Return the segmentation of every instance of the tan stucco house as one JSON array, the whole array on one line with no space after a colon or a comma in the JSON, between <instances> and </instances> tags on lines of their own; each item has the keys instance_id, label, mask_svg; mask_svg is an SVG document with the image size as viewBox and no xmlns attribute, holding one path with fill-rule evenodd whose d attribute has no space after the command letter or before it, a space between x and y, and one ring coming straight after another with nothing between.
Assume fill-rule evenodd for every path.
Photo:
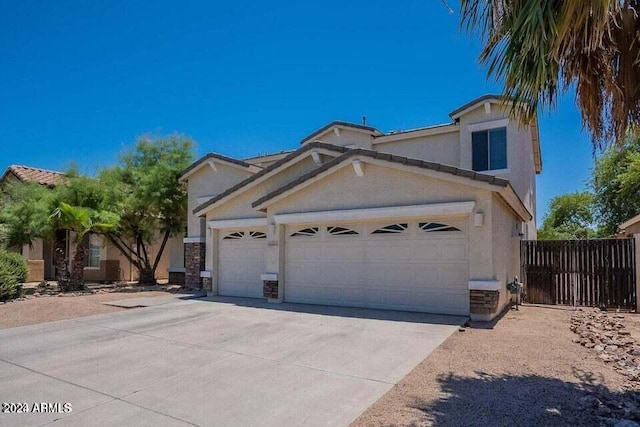
<instances>
[{"instance_id":1,"label":"tan stucco house","mask_svg":"<svg viewBox=\"0 0 640 427\"><path fill-rule=\"evenodd\" d=\"M616 236L622 238L631 237L636 234L640 234L640 214L634 216L626 221L620 224L619 228L619 232Z\"/></svg>"},{"instance_id":2,"label":"tan stucco house","mask_svg":"<svg viewBox=\"0 0 640 427\"><path fill-rule=\"evenodd\" d=\"M91 234L86 236L88 252L84 269L84 278L88 281L135 281L138 277L137 270L115 246L99 235ZM19 251L28 262L29 270L27 281L32 282L38 282L44 280L55 280L56 276L54 256L55 240L37 239L30 245L24 245ZM0 190L4 184L13 183L35 183L52 188L64 181L64 174L60 172L39 168L21 165L10 165L0 178ZM172 246L183 246L179 238L172 238L168 243L157 270L157 279L167 279L169 275L169 266ZM75 249L71 244L73 240L70 230L59 230L55 238L56 241L63 242L67 257L72 256ZM151 246L150 251L154 255L161 244L157 243Z\"/></svg>"},{"instance_id":3,"label":"tan stucco house","mask_svg":"<svg viewBox=\"0 0 640 427\"><path fill-rule=\"evenodd\" d=\"M519 274L519 240L536 238L536 176L542 168L537 122L526 126L509 116L510 103L498 96L486 95L450 112L451 123L403 131L383 132L371 126L334 121L303 138L298 150L240 160L211 153L192 164L180 178L188 183L189 200L188 236L184 239L186 283L191 286L203 286L210 294L267 299L271 302L288 302L467 315L484 321L495 317L508 303L507 283Z\"/></svg>"}]
</instances>

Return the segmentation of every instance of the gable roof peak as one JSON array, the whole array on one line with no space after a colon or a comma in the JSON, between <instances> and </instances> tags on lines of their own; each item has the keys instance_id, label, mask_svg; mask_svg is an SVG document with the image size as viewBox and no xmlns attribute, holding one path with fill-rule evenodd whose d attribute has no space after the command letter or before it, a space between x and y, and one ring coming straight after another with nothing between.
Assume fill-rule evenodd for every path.
<instances>
[{"instance_id":1,"label":"gable roof peak","mask_svg":"<svg viewBox=\"0 0 640 427\"><path fill-rule=\"evenodd\" d=\"M495 102L493 103L509 102L513 100L507 96L496 94L485 94L470 101L450 112L449 115L453 120L457 119L463 112L479 104L486 102Z\"/></svg>"},{"instance_id":2,"label":"gable roof peak","mask_svg":"<svg viewBox=\"0 0 640 427\"><path fill-rule=\"evenodd\" d=\"M363 131L370 134L374 136L379 136L385 134L376 128L367 125L359 124L354 123L345 121L335 120L318 129L305 137L300 141L300 145L310 141L314 141L314 139L319 137L324 134L328 131L336 127L340 127L349 128L358 131Z\"/></svg>"},{"instance_id":3,"label":"gable roof peak","mask_svg":"<svg viewBox=\"0 0 640 427\"><path fill-rule=\"evenodd\" d=\"M188 178L193 172L204 164L209 160L217 160L233 165L242 167L253 172L255 172L254 168L260 168L259 166L253 165L241 160L220 154L213 152L211 152L206 154L197 160L184 170L180 175L179 180L184 180Z\"/></svg>"}]
</instances>

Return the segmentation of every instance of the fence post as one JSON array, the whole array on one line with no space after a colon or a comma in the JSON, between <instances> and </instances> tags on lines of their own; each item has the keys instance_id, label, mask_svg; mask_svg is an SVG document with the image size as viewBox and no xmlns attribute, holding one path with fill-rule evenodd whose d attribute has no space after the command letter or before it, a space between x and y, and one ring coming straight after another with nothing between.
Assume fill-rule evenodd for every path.
<instances>
[{"instance_id":1,"label":"fence post","mask_svg":"<svg viewBox=\"0 0 640 427\"><path fill-rule=\"evenodd\" d=\"M634 234L634 244L635 266L635 275L636 297L636 312L640 311L640 234Z\"/></svg>"}]
</instances>

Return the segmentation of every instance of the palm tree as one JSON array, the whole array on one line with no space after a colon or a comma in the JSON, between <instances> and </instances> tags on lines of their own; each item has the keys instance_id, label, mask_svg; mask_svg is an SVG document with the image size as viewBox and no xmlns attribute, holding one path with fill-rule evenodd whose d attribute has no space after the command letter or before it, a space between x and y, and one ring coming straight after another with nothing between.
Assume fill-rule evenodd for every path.
<instances>
[{"instance_id":1,"label":"palm tree","mask_svg":"<svg viewBox=\"0 0 640 427\"><path fill-rule=\"evenodd\" d=\"M84 288L84 269L87 250L84 244L84 237L88 234L94 232L108 232L116 226L116 220L105 213L82 207L72 206L64 202L60 202L59 206L55 209L51 217L55 219L58 228L70 230L74 234L73 243L76 249L72 260L68 279L66 279L64 273L58 278L60 290L67 291L79 290Z\"/></svg>"},{"instance_id":2,"label":"palm tree","mask_svg":"<svg viewBox=\"0 0 640 427\"><path fill-rule=\"evenodd\" d=\"M559 95L575 85L578 105L581 111L583 125L589 129L594 141L594 148L601 148L609 141L622 141L629 132L638 132L640 124L640 0L461 0L462 25L470 31L478 31L485 43L479 59L481 63L488 66L488 74L505 82L504 95L514 100L515 111L527 119L534 118L539 105L547 109L554 106Z\"/></svg>"}]
</instances>

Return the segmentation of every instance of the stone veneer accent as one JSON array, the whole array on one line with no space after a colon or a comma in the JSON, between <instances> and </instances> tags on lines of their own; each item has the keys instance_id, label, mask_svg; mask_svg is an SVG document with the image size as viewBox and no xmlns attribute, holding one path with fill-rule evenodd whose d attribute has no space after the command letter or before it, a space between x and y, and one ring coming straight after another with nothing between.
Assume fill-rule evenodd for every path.
<instances>
[{"instance_id":1,"label":"stone veneer accent","mask_svg":"<svg viewBox=\"0 0 640 427\"><path fill-rule=\"evenodd\" d=\"M202 281L200 277L200 272L205 269L205 242L199 243L185 243L185 273L184 286L194 289L202 289Z\"/></svg>"},{"instance_id":2,"label":"stone veneer accent","mask_svg":"<svg viewBox=\"0 0 640 427\"><path fill-rule=\"evenodd\" d=\"M169 275L168 280L170 284L175 284L184 285L185 283L185 272L169 272Z\"/></svg>"},{"instance_id":3,"label":"stone veneer accent","mask_svg":"<svg viewBox=\"0 0 640 427\"><path fill-rule=\"evenodd\" d=\"M263 296L266 298L273 299L277 299L278 297L278 281L270 281L266 280L264 281L263 282Z\"/></svg>"},{"instance_id":4,"label":"stone veneer accent","mask_svg":"<svg viewBox=\"0 0 640 427\"><path fill-rule=\"evenodd\" d=\"M498 308L499 296L499 290L470 290L470 312L473 314L492 314L496 312Z\"/></svg>"}]
</instances>

